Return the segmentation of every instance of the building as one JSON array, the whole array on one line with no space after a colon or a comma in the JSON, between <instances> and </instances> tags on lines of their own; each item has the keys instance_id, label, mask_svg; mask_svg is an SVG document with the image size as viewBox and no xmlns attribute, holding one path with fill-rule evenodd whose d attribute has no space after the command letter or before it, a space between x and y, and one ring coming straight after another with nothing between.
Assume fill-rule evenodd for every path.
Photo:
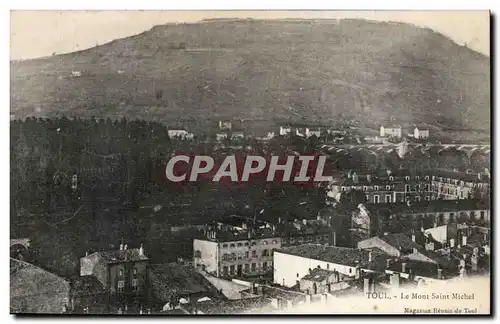
<instances>
[{"instance_id":1,"label":"building","mask_svg":"<svg viewBox=\"0 0 500 324\"><path fill-rule=\"evenodd\" d=\"M231 139L234 140L244 139L245 138L245 134L243 132L239 131L235 132L232 132L231 135Z\"/></svg>"},{"instance_id":2,"label":"building","mask_svg":"<svg viewBox=\"0 0 500 324\"><path fill-rule=\"evenodd\" d=\"M429 138L429 129L422 126L415 126L413 130L413 137L416 139L424 139Z\"/></svg>"},{"instance_id":3,"label":"building","mask_svg":"<svg viewBox=\"0 0 500 324\"><path fill-rule=\"evenodd\" d=\"M224 129L231 130L232 126L232 125L231 121L222 121L220 120L218 124L219 125L219 129Z\"/></svg>"},{"instance_id":4,"label":"building","mask_svg":"<svg viewBox=\"0 0 500 324\"><path fill-rule=\"evenodd\" d=\"M151 299L154 304L153 309L170 310L179 308L180 299L183 299L189 302L193 301L197 301L201 299L218 300L225 298L216 288L193 267L176 263L170 263L168 264L159 264L151 265L149 269L149 290Z\"/></svg>"},{"instance_id":5,"label":"building","mask_svg":"<svg viewBox=\"0 0 500 324\"><path fill-rule=\"evenodd\" d=\"M291 127L289 126L280 126L279 136L280 135L282 136L287 135L291 133Z\"/></svg>"},{"instance_id":6,"label":"building","mask_svg":"<svg viewBox=\"0 0 500 324\"><path fill-rule=\"evenodd\" d=\"M72 292L71 295L71 314L102 314L109 311L109 295L108 291L100 281L95 276L85 276L76 278L71 283Z\"/></svg>"},{"instance_id":7,"label":"building","mask_svg":"<svg viewBox=\"0 0 500 324\"><path fill-rule=\"evenodd\" d=\"M301 220L296 219L292 222L286 222L278 224L276 228L277 233L279 234L281 238L282 246L292 246L307 243L313 243L327 245L332 244L331 239L333 235L329 226L324 220L305 219Z\"/></svg>"},{"instance_id":8,"label":"building","mask_svg":"<svg viewBox=\"0 0 500 324\"><path fill-rule=\"evenodd\" d=\"M444 170L440 169L435 171L432 176L431 187L434 199L443 199L450 200L474 198L484 198L489 197L490 183L490 175L481 173L473 174L463 172Z\"/></svg>"},{"instance_id":9,"label":"building","mask_svg":"<svg viewBox=\"0 0 500 324\"><path fill-rule=\"evenodd\" d=\"M147 268L149 261L148 257L145 255L143 245L138 249L129 249L121 243L119 251L97 252L85 256L80 259L80 276L95 276L110 293L121 295L139 295L144 294L147 290Z\"/></svg>"},{"instance_id":10,"label":"building","mask_svg":"<svg viewBox=\"0 0 500 324\"><path fill-rule=\"evenodd\" d=\"M268 274L273 270L273 250L281 247L281 238L270 228L251 228L239 229L221 224L215 226L207 226L205 233L205 237L201 239L194 239L193 245L194 255L194 263L195 267L218 277L237 277Z\"/></svg>"},{"instance_id":11,"label":"building","mask_svg":"<svg viewBox=\"0 0 500 324\"><path fill-rule=\"evenodd\" d=\"M226 133L217 133L216 135L216 139L217 141L221 141L226 139L228 138L228 134Z\"/></svg>"},{"instance_id":12,"label":"building","mask_svg":"<svg viewBox=\"0 0 500 324\"><path fill-rule=\"evenodd\" d=\"M348 280L354 276L348 276L341 274L336 270L330 270L318 268L313 268L310 272L300 279L299 284L299 289L303 292L309 294L319 294L328 293L332 292L332 286L343 281Z\"/></svg>"},{"instance_id":13,"label":"building","mask_svg":"<svg viewBox=\"0 0 500 324\"><path fill-rule=\"evenodd\" d=\"M169 138L174 139L174 138L181 139L186 139L191 140L195 137L194 136L193 134L188 132L185 130L168 130L168 134Z\"/></svg>"},{"instance_id":14,"label":"building","mask_svg":"<svg viewBox=\"0 0 500 324\"><path fill-rule=\"evenodd\" d=\"M339 200L342 193L352 190L359 190L365 192L367 204L389 203L430 201L439 199L450 200L478 198L485 198L489 196L489 177L480 173L476 175L459 172L443 170L434 170L427 173L415 174L411 174L405 171L400 171L394 172L388 169L385 173L361 175L350 171L344 176L331 185L331 196Z\"/></svg>"},{"instance_id":15,"label":"building","mask_svg":"<svg viewBox=\"0 0 500 324\"><path fill-rule=\"evenodd\" d=\"M70 305L71 287L69 282L63 278L55 274L49 272L29 263L11 258L10 261L10 313L35 314L56 314L67 313Z\"/></svg>"},{"instance_id":16,"label":"building","mask_svg":"<svg viewBox=\"0 0 500 324\"><path fill-rule=\"evenodd\" d=\"M399 126L389 127L384 127L383 125L381 126L380 127L380 136L383 137L392 137L401 138L402 136L402 127L398 125Z\"/></svg>"},{"instance_id":17,"label":"building","mask_svg":"<svg viewBox=\"0 0 500 324\"><path fill-rule=\"evenodd\" d=\"M324 269L338 272L340 278L349 277L359 278L361 271L368 272L384 272L387 263L386 259L391 257L377 249L365 250L334 246L327 246L315 244L304 244L302 245L282 248L274 252L274 283L287 287L291 287L296 285L300 285L300 280L316 268Z\"/></svg>"},{"instance_id":18,"label":"building","mask_svg":"<svg viewBox=\"0 0 500 324\"><path fill-rule=\"evenodd\" d=\"M316 136L318 139L321 135L321 129L317 128L306 128L305 131L305 136L308 138L314 136Z\"/></svg>"}]
</instances>

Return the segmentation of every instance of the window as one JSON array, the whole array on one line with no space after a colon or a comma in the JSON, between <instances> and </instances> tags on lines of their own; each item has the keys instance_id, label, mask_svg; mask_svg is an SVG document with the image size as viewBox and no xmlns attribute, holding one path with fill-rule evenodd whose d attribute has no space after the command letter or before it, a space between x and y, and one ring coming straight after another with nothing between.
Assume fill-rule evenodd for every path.
<instances>
[{"instance_id":1,"label":"window","mask_svg":"<svg viewBox=\"0 0 500 324\"><path fill-rule=\"evenodd\" d=\"M391 186L389 185L387 185L386 188L387 191L390 191L391 190Z\"/></svg>"},{"instance_id":2,"label":"window","mask_svg":"<svg viewBox=\"0 0 500 324\"><path fill-rule=\"evenodd\" d=\"M426 196L425 199L426 201L430 201L430 196Z\"/></svg>"},{"instance_id":3,"label":"window","mask_svg":"<svg viewBox=\"0 0 500 324\"><path fill-rule=\"evenodd\" d=\"M390 181L393 181L394 179L393 175L392 177L391 175L389 178Z\"/></svg>"},{"instance_id":4,"label":"window","mask_svg":"<svg viewBox=\"0 0 500 324\"><path fill-rule=\"evenodd\" d=\"M229 255L226 253L224 253L222 259L224 261L228 260L229 259Z\"/></svg>"},{"instance_id":5,"label":"window","mask_svg":"<svg viewBox=\"0 0 500 324\"><path fill-rule=\"evenodd\" d=\"M328 270L329 268L329 264L328 263L326 267L327 267Z\"/></svg>"},{"instance_id":6,"label":"window","mask_svg":"<svg viewBox=\"0 0 500 324\"><path fill-rule=\"evenodd\" d=\"M269 243L266 241L261 242L264 244L262 245L267 245Z\"/></svg>"},{"instance_id":7,"label":"window","mask_svg":"<svg viewBox=\"0 0 500 324\"><path fill-rule=\"evenodd\" d=\"M194 252L195 259L196 258L201 258L201 251L197 250Z\"/></svg>"},{"instance_id":8,"label":"window","mask_svg":"<svg viewBox=\"0 0 500 324\"><path fill-rule=\"evenodd\" d=\"M251 267L252 271L256 271L256 263L252 263Z\"/></svg>"},{"instance_id":9,"label":"window","mask_svg":"<svg viewBox=\"0 0 500 324\"><path fill-rule=\"evenodd\" d=\"M268 266L267 262L263 262L262 270L267 270L267 266Z\"/></svg>"},{"instance_id":10,"label":"window","mask_svg":"<svg viewBox=\"0 0 500 324\"><path fill-rule=\"evenodd\" d=\"M119 281L118 281L117 285L118 289L117 289L119 293L122 293L124 290L124 283L126 283L122 280L121 280Z\"/></svg>"},{"instance_id":11,"label":"window","mask_svg":"<svg viewBox=\"0 0 500 324\"><path fill-rule=\"evenodd\" d=\"M252 246L256 246L256 242L252 242L251 244Z\"/></svg>"},{"instance_id":12,"label":"window","mask_svg":"<svg viewBox=\"0 0 500 324\"><path fill-rule=\"evenodd\" d=\"M416 191L420 191L420 185L416 185Z\"/></svg>"},{"instance_id":13,"label":"window","mask_svg":"<svg viewBox=\"0 0 500 324\"><path fill-rule=\"evenodd\" d=\"M329 235L324 235L324 240L328 240L329 239Z\"/></svg>"},{"instance_id":14,"label":"window","mask_svg":"<svg viewBox=\"0 0 500 324\"><path fill-rule=\"evenodd\" d=\"M405 176L405 180L410 180L410 177L409 176Z\"/></svg>"},{"instance_id":15,"label":"window","mask_svg":"<svg viewBox=\"0 0 500 324\"><path fill-rule=\"evenodd\" d=\"M227 248L228 246L228 244L223 244L223 248Z\"/></svg>"},{"instance_id":16,"label":"window","mask_svg":"<svg viewBox=\"0 0 500 324\"><path fill-rule=\"evenodd\" d=\"M137 292L138 290L138 279L132 279L132 291Z\"/></svg>"},{"instance_id":17,"label":"window","mask_svg":"<svg viewBox=\"0 0 500 324\"><path fill-rule=\"evenodd\" d=\"M230 248L235 248L235 244L230 244Z\"/></svg>"},{"instance_id":18,"label":"window","mask_svg":"<svg viewBox=\"0 0 500 324\"><path fill-rule=\"evenodd\" d=\"M245 251L245 258L249 258L249 251Z\"/></svg>"},{"instance_id":19,"label":"window","mask_svg":"<svg viewBox=\"0 0 500 324\"><path fill-rule=\"evenodd\" d=\"M245 264L244 267L245 272L249 272L250 266L249 264Z\"/></svg>"},{"instance_id":20,"label":"window","mask_svg":"<svg viewBox=\"0 0 500 324\"><path fill-rule=\"evenodd\" d=\"M410 185L405 185L405 191L410 191Z\"/></svg>"},{"instance_id":21,"label":"window","mask_svg":"<svg viewBox=\"0 0 500 324\"><path fill-rule=\"evenodd\" d=\"M345 187L341 187L341 191L343 192L347 190L346 189Z\"/></svg>"},{"instance_id":22,"label":"window","mask_svg":"<svg viewBox=\"0 0 500 324\"><path fill-rule=\"evenodd\" d=\"M352 273L352 268L349 268L349 273Z\"/></svg>"},{"instance_id":23,"label":"window","mask_svg":"<svg viewBox=\"0 0 500 324\"><path fill-rule=\"evenodd\" d=\"M420 180L420 177L418 176L415 177L416 180Z\"/></svg>"},{"instance_id":24,"label":"window","mask_svg":"<svg viewBox=\"0 0 500 324\"><path fill-rule=\"evenodd\" d=\"M391 203L391 195L386 195L385 198L386 203Z\"/></svg>"},{"instance_id":25,"label":"window","mask_svg":"<svg viewBox=\"0 0 500 324\"><path fill-rule=\"evenodd\" d=\"M237 256L240 261L242 258L242 253L238 253L238 254Z\"/></svg>"},{"instance_id":26,"label":"window","mask_svg":"<svg viewBox=\"0 0 500 324\"><path fill-rule=\"evenodd\" d=\"M421 198L420 196L416 196L415 199L416 202L420 202Z\"/></svg>"},{"instance_id":27,"label":"window","mask_svg":"<svg viewBox=\"0 0 500 324\"><path fill-rule=\"evenodd\" d=\"M377 191L379 190L379 186L374 186L374 190Z\"/></svg>"},{"instance_id":28,"label":"window","mask_svg":"<svg viewBox=\"0 0 500 324\"><path fill-rule=\"evenodd\" d=\"M277 240L273 240L272 243L273 244L277 244Z\"/></svg>"},{"instance_id":29,"label":"window","mask_svg":"<svg viewBox=\"0 0 500 324\"><path fill-rule=\"evenodd\" d=\"M133 268L133 272L134 278L136 276L138 272L137 269L138 268Z\"/></svg>"},{"instance_id":30,"label":"window","mask_svg":"<svg viewBox=\"0 0 500 324\"><path fill-rule=\"evenodd\" d=\"M428 181L429 180L429 176L427 176L429 175L425 176L425 180Z\"/></svg>"},{"instance_id":31,"label":"window","mask_svg":"<svg viewBox=\"0 0 500 324\"><path fill-rule=\"evenodd\" d=\"M431 185L427 184L425 186L425 191L430 191L430 186Z\"/></svg>"},{"instance_id":32,"label":"window","mask_svg":"<svg viewBox=\"0 0 500 324\"><path fill-rule=\"evenodd\" d=\"M244 246L249 246L249 244L250 243L246 242L245 241Z\"/></svg>"},{"instance_id":33,"label":"window","mask_svg":"<svg viewBox=\"0 0 500 324\"><path fill-rule=\"evenodd\" d=\"M257 253L254 249L252 252L252 257L257 257Z\"/></svg>"},{"instance_id":34,"label":"window","mask_svg":"<svg viewBox=\"0 0 500 324\"><path fill-rule=\"evenodd\" d=\"M410 197L408 196L406 196L405 199L406 202L410 201Z\"/></svg>"},{"instance_id":35,"label":"window","mask_svg":"<svg viewBox=\"0 0 500 324\"><path fill-rule=\"evenodd\" d=\"M368 188L365 186L363 186L363 191L367 191Z\"/></svg>"},{"instance_id":36,"label":"window","mask_svg":"<svg viewBox=\"0 0 500 324\"><path fill-rule=\"evenodd\" d=\"M234 274L235 270L235 266L233 265L231 265L230 268L230 273L231 275Z\"/></svg>"},{"instance_id":37,"label":"window","mask_svg":"<svg viewBox=\"0 0 500 324\"><path fill-rule=\"evenodd\" d=\"M237 245L238 247L242 247L244 245L242 243L238 243Z\"/></svg>"},{"instance_id":38,"label":"window","mask_svg":"<svg viewBox=\"0 0 500 324\"><path fill-rule=\"evenodd\" d=\"M235 260L236 258L236 257L235 253L231 253L231 260Z\"/></svg>"},{"instance_id":39,"label":"window","mask_svg":"<svg viewBox=\"0 0 500 324\"><path fill-rule=\"evenodd\" d=\"M223 274L226 275L228 274L228 268L229 267L225 266L223 268Z\"/></svg>"},{"instance_id":40,"label":"window","mask_svg":"<svg viewBox=\"0 0 500 324\"><path fill-rule=\"evenodd\" d=\"M123 277L124 274L123 269L119 269L119 275L117 276L122 277Z\"/></svg>"},{"instance_id":41,"label":"window","mask_svg":"<svg viewBox=\"0 0 500 324\"><path fill-rule=\"evenodd\" d=\"M366 202L369 202L370 200L370 199L369 195L366 195Z\"/></svg>"},{"instance_id":42,"label":"window","mask_svg":"<svg viewBox=\"0 0 500 324\"><path fill-rule=\"evenodd\" d=\"M480 220L484 220L485 218L485 212L484 211L480 211Z\"/></svg>"},{"instance_id":43,"label":"window","mask_svg":"<svg viewBox=\"0 0 500 324\"><path fill-rule=\"evenodd\" d=\"M374 195L373 197L374 199L374 203L379 203L379 196L378 195Z\"/></svg>"}]
</instances>

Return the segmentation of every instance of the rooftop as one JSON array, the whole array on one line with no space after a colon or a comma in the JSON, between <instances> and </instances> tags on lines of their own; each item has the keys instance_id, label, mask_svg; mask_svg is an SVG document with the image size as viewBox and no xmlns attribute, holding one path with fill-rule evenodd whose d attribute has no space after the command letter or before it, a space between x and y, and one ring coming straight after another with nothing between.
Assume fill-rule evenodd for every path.
<instances>
[{"instance_id":1,"label":"rooftop","mask_svg":"<svg viewBox=\"0 0 500 324\"><path fill-rule=\"evenodd\" d=\"M133 249L120 250L101 252L96 252L90 255L97 254L107 263L114 263L131 262L144 261L148 260L148 257L140 253L140 249Z\"/></svg>"},{"instance_id":2,"label":"rooftop","mask_svg":"<svg viewBox=\"0 0 500 324\"><path fill-rule=\"evenodd\" d=\"M151 291L156 300L166 303L174 294L178 297L199 294L206 294L207 297L214 297L221 298L221 295L214 286L192 267L175 263L170 263L166 264L156 264L150 266L150 281Z\"/></svg>"},{"instance_id":3,"label":"rooftop","mask_svg":"<svg viewBox=\"0 0 500 324\"><path fill-rule=\"evenodd\" d=\"M406 235L401 233L397 233L393 234L389 234L381 236L380 235L380 239L392 246L398 249L406 250L410 250L414 248L420 249L424 248L423 247L416 243L412 241L412 239Z\"/></svg>"},{"instance_id":4,"label":"rooftop","mask_svg":"<svg viewBox=\"0 0 500 324\"><path fill-rule=\"evenodd\" d=\"M217 301L206 301L183 305L186 310L193 312L194 310L202 312L204 314L235 314L248 313L254 311L258 311L263 310L266 306L270 306L271 302L271 298L263 297L259 296L254 298L247 298L235 300Z\"/></svg>"},{"instance_id":5,"label":"rooftop","mask_svg":"<svg viewBox=\"0 0 500 324\"><path fill-rule=\"evenodd\" d=\"M344 247L331 246L327 246L316 244L304 244L299 246L287 247L275 250L275 253L281 253L299 256L302 257L354 267L359 266L364 269L378 271L383 271L385 268L387 255L379 249L364 250ZM369 253L372 252L372 259L369 263Z\"/></svg>"},{"instance_id":6,"label":"rooftop","mask_svg":"<svg viewBox=\"0 0 500 324\"><path fill-rule=\"evenodd\" d=\"M406 259L402 259L392 263L389 267L388 270L397 272L402 273L402 264L405 263L406 267L405 273L411 273L415 276L419 276L436 279L438 278L438 268L441 268L436 264L431 263L411 260ZM454 277L458 275L458 267L455 271L452 269L443 268L442 273L443 279L446 279Z\"/></svg>"},{"instance_id":7,"label":"rooftop","mask_svg":"<svg viewBox=\"0 0 500 324\"><path fill-rule=\"evenodd\" d=\"M324 281L336 272L328 270L319 268L314 268L316 269L312 269L310 273L304 276L301 280L306 280L318 282L322 282Z\"/></svg>"},{"instance_id":8,"label":"rooftop","mask_svg":"<svg viewBox=\"0 0 500 324\"><path fill-rule=\"evenodd\" d=\"M415 202L411 202L410 206L405 203L392 203L368 204L365 206L371 214L382 213L387 213L392 214L401 213L405 214L426 213L461 211L483 210L490 209L489 205L481 200L461 199L463 200L436 200Z\"/></svg>"}]
</instances>

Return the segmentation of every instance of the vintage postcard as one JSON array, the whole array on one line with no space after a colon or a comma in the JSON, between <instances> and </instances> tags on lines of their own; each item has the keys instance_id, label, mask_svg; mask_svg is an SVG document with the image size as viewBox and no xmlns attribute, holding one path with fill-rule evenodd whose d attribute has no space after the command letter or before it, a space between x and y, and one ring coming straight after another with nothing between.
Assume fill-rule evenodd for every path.
<instances>
[{"instance_id":1,"label":"vintage postcard","mask_svg":"<svg viewBox=\"0 0 500 324\"><path fill-rule=\"evenodd\" d=\"M490 314L491 214L491 172L490 11L12 11L10 53L10 306L11 314L124 315L273 314Z\"/></svg>"}]
</instances>

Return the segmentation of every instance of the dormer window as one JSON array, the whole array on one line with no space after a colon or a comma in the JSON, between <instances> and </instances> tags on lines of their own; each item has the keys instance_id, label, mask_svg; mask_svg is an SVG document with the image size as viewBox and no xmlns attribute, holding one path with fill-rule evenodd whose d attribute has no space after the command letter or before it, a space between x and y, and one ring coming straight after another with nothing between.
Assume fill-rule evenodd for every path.
<instances>
[{"instance_id":1,"label":"dormer window","mask_svg":"<svg viewBox=\"0 0 500 324\"><path fill-rule=\"evenodd\" d=\"M410 177L409 176L405 176L405 180L410 180Z\"/></svg>"},{"instance_id":2,"label":"dormer window","mask_svg":"<svg viewBox=\"0 0 500 324\"><path fill-rule=\"evenodd\" d=\"M379 186L374 186L374 190L377 191L379 190Z\"/></svg>"},{"instance_id":3,"label":"dormer window","mask_svg":"<svg viewBox=\"0 0 500 324\"><path fill-rule=\"evenodd\" d=\"M391 186L389 185L387 185L386 188L387 191L391 190Z\"/></svg>"},{"instance_id":4,"label":"dormer window","mask_svg":"<svg viewBox=\"0 0 500 324\"><path fill-rule=\"evenodd\" d=\"M418 180L420 179L419 176L416 176L415 179Z\"/></svg>"},{"instance_id":5,"label":"dormer window","mask_svg":"<svg viewBox=\"0 0 500 324\"><path fill-rule=\"evenodd\" d=\"M235 248L235 244L230 244L230 248Z\"/></svg>"},{"instance_id":6,"label":"dormer window","mask_svg":"<svg viewBox=\"0 0 500 324\"><path fill-rule=\"evenodd\" d=\"M392 177L391 175L389 178L390 181L393 181L394 179L393 175Z\"/></svg>"},{"instance_id":7,"label":"dormer window","mask_svg":"<svg viewBox=\"0 0 500 324\"><path fill-rule=\"evenodd\" d=\"M363 186L363 191L367 191L368 188L365 186Z\"/></svg>"},{"instance_id":8,"label":"dormer window","mask_svg":"<svg viewBox=\"0 0 500 324\"><path fill-rule=\"evenodd\" d=\"M344 192L346 191L346 188L345 187L341 187L341 191Z\"/></svg>"},{"instance_id":9,"label":"dormer window","mask_svg":"<svg viewBox=\"0 0 500 324\"><path fill-rule=\"evenodd\" d=\"M428 181L429 180L429 176L427 176L429 175L425 176L425 180Z\"/></svg>"}]
</instances>

